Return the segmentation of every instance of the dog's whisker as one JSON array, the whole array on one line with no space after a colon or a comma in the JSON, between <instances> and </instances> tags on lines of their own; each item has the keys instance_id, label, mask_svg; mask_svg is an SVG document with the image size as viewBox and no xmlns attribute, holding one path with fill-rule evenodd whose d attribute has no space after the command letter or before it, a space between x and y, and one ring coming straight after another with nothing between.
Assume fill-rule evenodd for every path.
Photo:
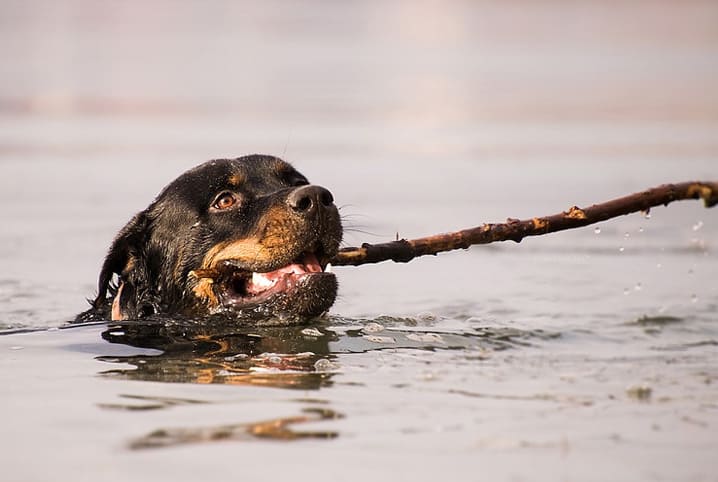
<instances>
[{"instance_id":1,"label":"dog's whisker","mask_svg":"<svg viewBox=\"0 0 718 482\"><path fill-rule=\"evenodd\" d=\"M371 219L370 217L365 215L359 214L343 214L339 217L341 217L342 221L349 221L353 219L364 219L366 220Z\"/></svg>"},{"instance_id":2,"label":"dog's whisker","mask_svg":"<svg viewBox=\"0 0 718 482\"><path fill-rule=\"evenodd\" d=\"M382 234L357 228L344 228L344 232L347 233L355 233L376 237L386 237L386 235Z\"/></svg>"}]
</instances>

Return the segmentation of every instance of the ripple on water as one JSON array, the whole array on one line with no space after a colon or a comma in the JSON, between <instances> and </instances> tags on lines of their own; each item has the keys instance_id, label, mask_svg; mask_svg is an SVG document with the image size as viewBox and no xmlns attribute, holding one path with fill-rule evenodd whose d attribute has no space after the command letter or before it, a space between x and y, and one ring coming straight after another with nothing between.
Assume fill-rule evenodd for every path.
<instances>
[{"instance_id":1,"label":"ripple on water","mask_svg":"<svg viewBox=\"0 0 718 482\"><path fill-rule=\"evenodd\" d=\"M559 333L483 324L441 319L431 322L417 323L415 319L386 317L363 319L333 317L325 324L290 327L247 327L201 323L191 320L159 320L112 322L103 333L103 338L111 343L161 350L159 356L145 353L120 356L97 357L102 361L117 365L101 374L108 377L181 383L252 385L308 390L329 386L342 368L335 358L340 354L363 353L384 349L457 350L484 355L488 352L529 346L558 337Z\"/></svg>"},{"instance_id":2,"label":"ripple on water","mask_svg":"<svg viewBox=\"0 0 718 482\"><path fill-rule=\"evenodd\" d=\"M63 288L55 286L40 285L21 280L4 278L0 280L0 331L21 329L46 328L61 325L67 321L66 308L64 304L66 300L56 296ZM81 305L82 298L78 299Z\"/></svg>"},{"instance_id":3,"label":"ripple on water","mask_svg":"<svg viewBox=\"0 0 718 482\"><path fill-rule=\"evenodd\" d=\"M714 347L718 346L718 340L712 339L705 339L696 341L680 343L668 344L660 346L652 347L653 350L660 351L685 351L698 348L709 347Z\"/></svg>"},{"instance_id":4,"label":"ripple on water","mask_svg":"<svg viewBox=\"0 0 718 482\"><path fill-rule=\"evenodd\" d=\"M627 324L631 325L633 324L641 326L662 326L679 323L686 321L685 318L680 317L676 316L664 315L656 315L652 316L644 315L636 319L628 322Z\"/></svg>"}]
</instances>

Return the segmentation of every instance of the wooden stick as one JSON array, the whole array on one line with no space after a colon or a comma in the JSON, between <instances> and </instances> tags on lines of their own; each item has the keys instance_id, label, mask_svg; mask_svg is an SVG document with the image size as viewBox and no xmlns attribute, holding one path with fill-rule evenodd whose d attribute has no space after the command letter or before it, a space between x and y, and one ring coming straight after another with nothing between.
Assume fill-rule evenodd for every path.
<instances>
[{"instance_id":1,"label":"wooden stick","mask_svg":"<svg viewBox=\"0 0 718 482\"><path fill-rule=\"evenodd\" d=\"M669 204L674 201L690 199L703 199L706 207L712 207L718 203L718 182L686 182L674 184L666 184L637 193L584 208L574 206L562 213L525 220L509 219L504 223L486 224L473 228L410 240L403 239L374 245L365 243L360 247L349 247L341 249L331 261L332 265L358 265L389 260L396 262L408 262L417 257L447 251L467 248L472 245L490 243L509 240L519 242L526 236L535 236L585 226L623 215L641 211L647 213L652 207Z\"/></svg>"}]
</instances>

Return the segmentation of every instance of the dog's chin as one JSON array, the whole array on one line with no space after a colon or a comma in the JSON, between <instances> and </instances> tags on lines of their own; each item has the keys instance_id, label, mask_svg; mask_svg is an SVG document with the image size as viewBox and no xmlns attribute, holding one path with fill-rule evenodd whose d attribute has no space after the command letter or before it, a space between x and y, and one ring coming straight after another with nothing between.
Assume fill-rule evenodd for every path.
<instances>
[{"instance_id":1,"label":"dog's chin","mask_svg":"<svg viewBox=\"0 0 718 482\"><path fill-rule=\"evenodd\" d=\"M261 324L269 325L274 324L280 325L304 323L320 317L327 312L336 299L338 286L337 277L333 274L315 266L293 263L269 272L252 272L236 269L233 274L214 286L219 304L215 313Z\"/></svg>"}]
</instances>

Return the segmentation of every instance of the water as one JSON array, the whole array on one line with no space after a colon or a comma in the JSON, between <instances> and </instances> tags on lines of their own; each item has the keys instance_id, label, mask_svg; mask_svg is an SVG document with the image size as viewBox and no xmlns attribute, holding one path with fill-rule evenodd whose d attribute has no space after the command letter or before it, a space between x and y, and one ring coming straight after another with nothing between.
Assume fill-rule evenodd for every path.
<instances>
[{"instance_id":1,"label":"water","mask_svg":"<svg viewBox=\"0 0 718 482\"><path fill-rule=\"evenodd\" d=\"M209 335L193 325L90 325L57 329L87 306L106 249L119 228L180 172L208 158L263 152L284 156L313 181L332 189L348 227L345 245L415 237L514 218L551 214L673 181L718 178L718 52L717 7L709 2L643 2L606 6L598 2L536 4L415 2L344 4L337 3L233 2L136 5L77 1L73 2L4 2L0 8L0 75L0 267L0 358L3 472L8 480L47 480L47 472L75 480L191 480L237 475L245 479L383 480L401 473L416 481L453 477L510 480L713 480L718 418L717 212L690 200L572 231L418 259L408 263L336 268L341 294L329 318L312 327L248 329L218 327Z\"/></svg>"}]
</instances>

